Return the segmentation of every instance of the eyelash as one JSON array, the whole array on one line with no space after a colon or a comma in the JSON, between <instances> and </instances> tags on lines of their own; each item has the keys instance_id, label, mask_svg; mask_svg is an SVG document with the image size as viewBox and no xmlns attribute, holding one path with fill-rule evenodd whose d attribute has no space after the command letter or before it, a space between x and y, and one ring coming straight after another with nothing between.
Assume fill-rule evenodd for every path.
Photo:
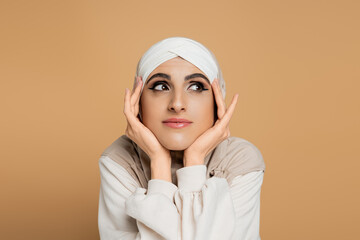
<instances>
[{"instance_id":1,"label":"eyelash","mask_svg":"<svg viewBox=\"0 0 360 240\"><path fill-rule=\"evenodd\" d=\"M202 83L198 82L192 82L195 84L191 84L191 86L194 85L198 85L200 88L200 90L196 90L194 91L200 92L208 90L209 89L206 89ZM151 88L148 88L155 91L164 91L162 90L155 90L155 87L161 84L166 84L166 85L168 84L164 81L157 81L159 82L155 82Z\"/></svg>"}]
</instances>

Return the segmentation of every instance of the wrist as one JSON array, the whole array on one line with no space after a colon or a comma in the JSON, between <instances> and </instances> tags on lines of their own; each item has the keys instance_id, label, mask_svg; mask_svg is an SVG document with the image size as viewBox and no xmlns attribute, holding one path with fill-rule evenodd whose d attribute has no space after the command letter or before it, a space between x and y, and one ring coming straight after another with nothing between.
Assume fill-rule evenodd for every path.
<instances>
[{"instance_id":1,"label":"wrist","mask_svg":"<svg viewBox=\"0 0 360 240\"><path fill-rule=\"evenodd\" d=\"M158 180L162 180L172 183L171 171L158 171L158 169L154 169L156 170L151 170L151 180L155 180L156 179Z\"/></svg>"},{"instance_id":2,"label":"wrist","mask_svg":"<svg viewBox=\"0 0 360 240\"><path fill-rule=\"evenodd\" d=\"M161 158L151 158L150 166L151 174L151 179L155 179L164 180L170 182L172 182L171 165L171 158L163 157Z\"/></svg>"},{"instance_id":3,"label":"wrist","mask_svg":"<svg viewBox=\"0 0 360 240\"><path fill-rule=\"evenodd\" d=\"M184 163L184 167L198 165L203 165L204 163L204 159L206 158L200 155L192 154L184 154L183 163Z\"/></svg>"}]
</instances>

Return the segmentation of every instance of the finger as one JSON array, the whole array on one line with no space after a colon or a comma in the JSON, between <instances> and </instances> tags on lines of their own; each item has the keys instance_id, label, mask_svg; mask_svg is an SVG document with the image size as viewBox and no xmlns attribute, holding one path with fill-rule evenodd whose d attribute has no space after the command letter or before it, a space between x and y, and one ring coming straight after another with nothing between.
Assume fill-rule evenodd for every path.
<instances>
[{"instance_id":1,"label":"finger","mask_svg":"<svg viewBox=\"0 0 360 240\"><path fill-rule=\"evenodd\" d=\"M137 100L138 95L141 89L140 77L138 77L136 78L137 84L134 90L131 95L131 105L134 106Z\"/></svg>"},{"instance_id":2,"label":"finger","mask_svg":"<svg viewBox=\"0 0 360 240\"><path fill-rule=\"evenodd\" d=\"M135 105L135 116L137 116L139 112L139 105L141 94L142 85L143 85L142 77L139 78L140 84L139 86L140 92L137 98Z\"/></svg>"},{"instance_id":3,"label":"finger","mask_svg":"<svg viewBox=\"0 0 360 240\"><path fill-rule=\"evenodd\" d=\"M129 115L130 115L131 112L130 97L129 89L127 87L125 90L124 105L124 114Z\"/></svg>"},{"instance_id":4,"label":"finger","mask_svg":"<svg viewBox=\"0 0 360 240\"><path fill-rule=\"evenodd\" d=\"M126 117L128 124L131 129L136 129L140 128L139 123L138 125L139 121L135 116L131 109L130 102L130 90L127 88L126 87L125 94L125 102L124 113Z\"/></svg>"},{"instance_id":5,"label":"finger","mask_svg":"<svg viewBox=\"0 0 360 240\"><path fill-rule=\"evenodd\" d=\"M217 111L218 118L222 119L226 111L226 104L224 98L223 98L221 90L219 84L219 79L217 79L216 82L216 89L218 100L217 99L218 105L218 113Z\"/></svg>"},{"instance_id":6,"label":"finger","mask_svg":"<svg viewBox=\"0 0 360 240\"><path fill-rule=\"evenodd\" d=\"M136 89L138 85L138 77L135 77L135 81L133 89L131 92L130 97L130 104L132 112L133 114L135 111L134 106L133 102L134 104L134 100L133 100Z\"/></svg>"},{"instance_id":7,"label":"finger","mask_svg":"<svg viewBox=\"0 0 360 240\"><path fill-rule=\"evenodd\" d=\"M224 115L223 120L222 118L221 123L223 126L227 126L228 125L231 118L235 109L238 99L239 94L235 94L233 98L229 107Z\"/></svg>"},{"instance_id":8,"label":"finger","mask_svg":"<svg viewBox=\"0 0 360 240\"><path fill-rule=\"evenodd\" d=\"M133 112L134 112L133 101L132 99L138 84L138 76L136 76L135 79L134 83L133 88L130 95L130 104L132 111Z\"/></svg>"},{"instance_id":9,"label":"finger","mask_svg":"<svg viewBox=\"0 0 360 240\"><path fill-rule=\"evenodd\" d=\"M139 76L136 76L134 81L133 86L131 93L131 96L133 94L138 84L138 80Z\"/></svg>"},{"instance_id":10,"label":"finger","mask_svg":"<svg viewBox=\"0 0 360 240\"><path fill-rule=\"evenodd\" d=\"M141 77L138 77L138 84L136 88L132 97L131 104L134 110L133 112L136 117L139 111L139 103L141 92L142 86L142 82Z\"/></svg>"},{"instance_id":11,"label":"finger","mask_svg":"<svg viewBox=\"0 0 360 240\"><path fill-rule=\"evenodd\" d=\"M131 113L130 112L130 108L128 98L128 92L129 92L128 88L125 89L124 104L124 108L123 112L125 116L127 123L128 127L130 124L128 117Z\"/></svg>"},{"instance_id":12,"label":"finger","mask_svg":"<svg viewBox=\"0 0 360 240\"><path fill-rule=\"evenodd\" d=\"M223 119L222 118L226 111L226 106L221 92L219 87L218 80L216 77L212 84L213 85L213 89L215 97L215 99L217 106L217 114L219 119Z\"/></svg>"}]
</instances>

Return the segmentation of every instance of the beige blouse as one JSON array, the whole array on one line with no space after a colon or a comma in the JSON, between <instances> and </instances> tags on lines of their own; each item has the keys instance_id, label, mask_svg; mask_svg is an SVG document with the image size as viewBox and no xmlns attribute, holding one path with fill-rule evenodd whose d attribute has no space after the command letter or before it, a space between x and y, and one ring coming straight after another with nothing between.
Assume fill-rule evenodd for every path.
<instances>
[{"instance_id":1,"label":"beige blouse","mask_svg":"<svg viewBox=\"0 0 360 240\"><path fill-rule=\"evenodd\" d=\"M260 215L260 193L265 166L261 153L253 144L244 139L236 137L230 137L222 142L211 152L206 156L204 165L184 167L182 161L178 156L172 155L172 183L157 179L151 179L150 160L147 154L124 134L111 144L102 154L99 161L101 180L99 203L99 230L101 239L182 239L186 240L197 239L260 239L259 231Z\"/></svg>"}]
</instances>

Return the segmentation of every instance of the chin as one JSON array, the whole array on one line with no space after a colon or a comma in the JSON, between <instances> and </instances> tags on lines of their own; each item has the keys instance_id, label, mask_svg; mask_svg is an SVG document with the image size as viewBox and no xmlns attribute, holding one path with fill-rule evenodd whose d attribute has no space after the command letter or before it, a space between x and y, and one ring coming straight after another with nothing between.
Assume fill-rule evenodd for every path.
<instances>
[{"instance_id":1,"label":"chin","mask_svg":"<svg viewBox=\"0 0 360 240\"><path fill-rule=\"evenodd\" d=\"M187 149L191 144L191 139L181 134L176 134L173 136L174 135L169 136L169 135L164 139L159 139L159 141L166 149L175 151L181 151Z\"/></svg>"},{"instance_id":2,"label":"chin","mask_svg":"<svg viewBox=\"0 0 360 240\"><path fill-rule=\"evenodd\" d=\"M167 146L163 146L167 149L173 151L181 151L185 150L188 146L184 147L185 146L173 145L165 145Z\"/></svg>"}]
</instances>

